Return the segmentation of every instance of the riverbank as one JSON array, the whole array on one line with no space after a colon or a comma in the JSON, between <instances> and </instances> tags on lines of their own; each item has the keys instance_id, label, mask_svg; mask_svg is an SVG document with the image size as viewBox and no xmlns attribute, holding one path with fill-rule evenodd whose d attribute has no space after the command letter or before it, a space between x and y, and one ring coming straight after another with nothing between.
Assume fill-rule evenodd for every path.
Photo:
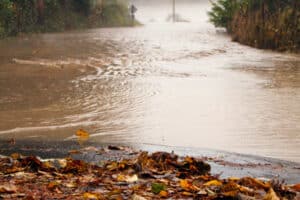
<instances>
[{"instance_id":1,"label":"riverbank","mask_svg":"<svg viewBox=\"0 0 300 200\"><path fill-rule=\"evenodd\" d=\"M210 199L266 199L275 200L280 198L291 199L298 199L300 194L299 184L286 185L278 180L268 180L262 176L254 176L249 174L244 177L239 177L232 173L228 178L220 178L222 173L217 174L213 173L214 163L222 164L224 172L229 166L245 170L249 168L266 171L264 167L269 167L269 164L255 163L250 164L244 163L234 163L219 159L208 157L192 157L188 155L177 155L176 150L169 153L159 151L155 152L137 151L129 147L115 146L110 145L99 147L89 146L79 149L74 149L64 153L69 157L56 159L42 159L34 156L40 154L37 152L49 153L47 157L51 154L51 150L40 149L29 157L23 156L24 150L13 154L9 157L0 157L0 195L3 199L18 198L44 198L67 199L144 199L163 199L167 198L178 199L189 199L193 198ZM273 169L282 171L286 166L283 161L280 166ZM33 150L35 145L31 143L29 149ZM57 152L63 149L55 147ZM69 144L68 149L75 146ZM62 148L66 151L66 145ZM15 151L19 150L17 145ZM88 157L90 161L86 163ZM14 146L17 144L9 144Z\"/></svg>"}]
</instances>

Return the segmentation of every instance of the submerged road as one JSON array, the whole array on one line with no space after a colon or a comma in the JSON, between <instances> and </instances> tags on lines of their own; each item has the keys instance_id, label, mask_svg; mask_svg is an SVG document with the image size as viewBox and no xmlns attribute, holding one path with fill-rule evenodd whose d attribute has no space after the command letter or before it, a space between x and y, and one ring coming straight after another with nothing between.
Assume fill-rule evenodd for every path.
<instances>
[{"instance_id":1,"label":"submerged road","mask_svg":"<svg viewBox=\"0 0 300 200\"><path fill-rule=\"evenodd\" d=\"M134 28L108 28L77 31L64 33L36 35L0 40L0 139L4 141L16 137L16 142L29 141L53 144L73 140L76 130L82 128L91 134L90 140L96 144L112 143L135 144L139 147L147 144L215 149L219 150L277 158L296 162L300 162L300 69L300 56L255 49L232 42L229 36L222 31L218 31L204 19L201 20L174 24L148 19L154 23Z\"/></svg>"}]
</instances>

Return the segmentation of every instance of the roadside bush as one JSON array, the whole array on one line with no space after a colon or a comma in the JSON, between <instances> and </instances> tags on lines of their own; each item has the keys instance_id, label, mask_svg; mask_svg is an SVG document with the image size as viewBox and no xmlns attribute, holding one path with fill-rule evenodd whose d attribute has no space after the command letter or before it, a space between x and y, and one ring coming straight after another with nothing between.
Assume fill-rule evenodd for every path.
<instances>
[{"instance_id":1,"label":"roadside bush","mask_svg":"<svg viewBox=\"0 0 300 200\"><path fill-rule=\"evenodd\" d=\"M231 34L234 41L236 41L259 48L264 48L282 50L286 50L299 51L300 47L300 4L300 0L263 0L265 1L257 0L218 0L212 3L212 9L209 13L210 21L217 27L224 27Z\"/></svg>"},{"instance_id":2,"label":"roadside bush","mask_svg":"<svg viewBox=\"0 0 300 200\"><path fill-rule=\"evenodd\" d=\"M96 0L18 0L0 0L0 37L13 36L19 33L42 32L47 32L60 31L72 29L105 26L123 26L130 25L130 20L128 14L127 0L115 0L103 1L102 5L95 6Z\"/></svg>"}]
</instances>

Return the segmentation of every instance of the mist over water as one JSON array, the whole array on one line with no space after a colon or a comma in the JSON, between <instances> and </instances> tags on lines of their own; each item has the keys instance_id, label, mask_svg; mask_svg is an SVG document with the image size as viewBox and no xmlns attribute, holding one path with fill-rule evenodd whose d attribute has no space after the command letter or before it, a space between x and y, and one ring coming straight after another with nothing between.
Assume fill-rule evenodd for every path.
<instances>
[{"instance_id":1,"label":"mist over water","mask_svg":"<svg viewBox=\"0 0 300 200\"><path fill-rule=\"evenodd\" d=\"M207 1L200 1L177 0L177 13L189 22L175 23L165 22L172 9L172 1L148 1L136 0L132 2L138 7L137 18L146 25L133 28L109 28L86 30L63 33L27 36L0 41L0 95L0 139L7 139L14 137L18 140L27 139L32 140L55 141L72 140L77 129L82 128L91 133L91 141L101 143L152 144L206 148L216 149L278 158L300 162L299 154L300 148L300 59L299 55L259 50L235 43L222 31L217 31L207 20L206 12L210 9Z\"/></svg>"}]
</instances>

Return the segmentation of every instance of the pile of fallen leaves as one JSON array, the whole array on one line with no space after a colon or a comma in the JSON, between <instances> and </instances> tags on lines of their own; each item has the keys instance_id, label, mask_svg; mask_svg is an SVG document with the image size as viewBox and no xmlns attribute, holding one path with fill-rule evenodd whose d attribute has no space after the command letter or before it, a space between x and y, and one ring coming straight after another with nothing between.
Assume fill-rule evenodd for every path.
<instances>
[{"instance_id":1,"label":"pile of fallen leaves","mask_svg":"<svg viewBox=\"0 0 300 200\"><path fill-rule=\"evenodd\" d=\"M83 161L69 158L61 159L42 160L36 157L27 157L16 154L6 157L0 158L0 198L5 199L115 199L119 200L124 199L142 200L149 199L202 199L206 200L215 199L235 199L248 200L261 199L268 200L291 199L299 199L300 185L284 185L278 182L266 181L248 177L242 178L230 178L221 180L216 176L210 175L210 166L203 161L190 157L180 157L172 153L158 152L151 154L144 152L140 152L127 159L116 161L107 161L96 164L87 163ZM122 151L122 149L110 147L110 151Z\"/></svg>"}]
</instances>

